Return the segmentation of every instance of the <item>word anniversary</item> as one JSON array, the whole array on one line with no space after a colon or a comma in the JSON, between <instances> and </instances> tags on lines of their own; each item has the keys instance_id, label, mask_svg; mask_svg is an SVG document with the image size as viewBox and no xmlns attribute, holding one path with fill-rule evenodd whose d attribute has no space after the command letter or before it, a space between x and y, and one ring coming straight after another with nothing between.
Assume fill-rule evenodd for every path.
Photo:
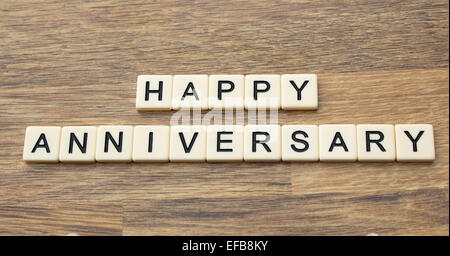
<instances>
[{"instance_id":1,"label":"word anniversary","mask_svg":"<svg viewBox=\"0 0 450 256\"><path fill-rule=\"evenodd\" d=\"M66 126L62 127L52 126L31 126L26 129L23 157L24 161L37 162L118 162L171 161L175 162L192 161L291 161L433 161L435 157L433 127L428 124L400 124L396 125L380 124L363 124L359 125L347 124L336 125L235 125L147 126Z\"/></svg>"}]
</instances>

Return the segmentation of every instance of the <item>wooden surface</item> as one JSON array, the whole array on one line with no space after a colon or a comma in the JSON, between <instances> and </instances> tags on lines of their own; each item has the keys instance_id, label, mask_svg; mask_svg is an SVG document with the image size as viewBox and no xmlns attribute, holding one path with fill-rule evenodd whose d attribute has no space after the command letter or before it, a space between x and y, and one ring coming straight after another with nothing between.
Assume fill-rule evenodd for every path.
<instances>
[{"instance_id":1,"label":"wooden surface","mask_svg":"<svg viewBox=\"0 0 450 256\"><path fill-rule=\"evenodd\" d=\"M449 22L448 0L386 1L147 1L30 1L2 0L0 7L0 235L360 235L449 235ZM169 124L171 112L136 112L135 107L135 83L138 74L188 74L238 73L317 73L319 81L319 111L283 111L279 113L279 124L374 123L428 123L434 125L437 159L432 163L242 163L218 164L207 163L125 164L25 164L22 160L23 141L26 126L38 125Z\"/></svg>"}]
</instances>

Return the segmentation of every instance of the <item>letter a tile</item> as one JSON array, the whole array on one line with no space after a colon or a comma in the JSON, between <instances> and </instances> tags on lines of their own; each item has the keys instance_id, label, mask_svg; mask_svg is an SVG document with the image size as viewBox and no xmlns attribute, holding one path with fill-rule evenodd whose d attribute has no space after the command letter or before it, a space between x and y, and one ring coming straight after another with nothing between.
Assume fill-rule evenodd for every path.
<instances>
[{"instance_id":1,"label":"letter a tile","mask_svg":"<svg viewBox=\"0 0 450 256\"><path fill-rule=\"evenodd\" d=\"M51 126L31 126L26 128L23 156L23 160L29 162L59 162L59 151L60 139L61 127Z\"/></svg>"},{"instance_id":2,"label":"letter a tile","mask_svg":"<svg viewBox=\"0 0 450 256\"><path fill-rule=\"evenodd\" d=\"M355 125L344 125L319 125L319 141L320 161L344 161L351 162L357 160L357 148L356 129Z\"/></svg>"}]
</instances>

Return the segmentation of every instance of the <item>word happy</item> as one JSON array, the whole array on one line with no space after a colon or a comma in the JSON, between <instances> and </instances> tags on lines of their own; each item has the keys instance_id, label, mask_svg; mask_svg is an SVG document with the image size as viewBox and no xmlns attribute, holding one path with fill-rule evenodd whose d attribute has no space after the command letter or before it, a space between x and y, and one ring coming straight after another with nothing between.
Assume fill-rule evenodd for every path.
<instances>
[{"instance_id":1,"label":"word happy","mask_svg":"<svg viewBox=\"0 0 450 256\"><path fill-rule=\"evenodd\" d=\"M137 110L145 110L212 109L284 109L312 110L318 108L318 97L317 76L313 74L286 74L282 75L178 75L139 75L137 81L136 106Z\"/></svg>"}]
</instances>

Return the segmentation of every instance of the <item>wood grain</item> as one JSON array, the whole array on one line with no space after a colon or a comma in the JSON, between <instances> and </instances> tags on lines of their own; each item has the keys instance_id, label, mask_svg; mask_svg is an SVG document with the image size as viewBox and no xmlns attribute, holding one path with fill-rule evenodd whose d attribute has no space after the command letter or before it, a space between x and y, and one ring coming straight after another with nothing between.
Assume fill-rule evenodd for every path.
<instances>
[{"instance_id":1,"label":"wood grain","mask_svg":"<svg viewBox=\"0 0 450 256\"><path fill-rule=\"evenodd\" d=\"M444 0L392 1L189 1L53 1L5 0L0 2L0 227L0 235L153 235L341 235L449 235L449 230L449 85L449 4ZM429 123L434 125L437 160L432 163L291 163L88 164L26 164L21 160L25 127L33 125L169 124L171 112L136 112L135 107L135 86L137 74L161 74L214 73L317 73L319 81L319 111L280 111L278 118L279 124L372 123Z\"/></svg>"}]
</instances>

